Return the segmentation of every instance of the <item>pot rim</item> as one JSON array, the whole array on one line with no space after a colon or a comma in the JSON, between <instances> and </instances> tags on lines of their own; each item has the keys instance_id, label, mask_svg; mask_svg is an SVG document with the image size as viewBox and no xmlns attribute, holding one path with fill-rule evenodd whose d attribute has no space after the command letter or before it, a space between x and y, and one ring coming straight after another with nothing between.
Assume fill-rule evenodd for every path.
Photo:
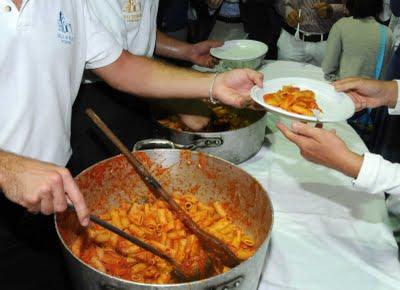
<instances>
[{"instance_id":1,"label":"pot rim","mask_svg":"<svg viewBox=\"0 0 400 290\"><path fill-rule=\"evenodd\" d=\"M264 240L257 249L255 253L247 260L242 262L237 266L224 273L204 279L195 281L182 283L162 284L153 284L147 283L137 282L130 280L123 279L103 272L97 269L86 263L79 258L74 255L71 250L66 244L60 233L57 221L57 217L59 214L54 214L54 225L56 229L57 235L60 241L64 248L72 257L83 265L87 268L93 270L99 274L126 284L138 286L154 287L167 286L169 287L180 286L187 284L195 285L199 285L204 283L208 281L212 282L211 281L217 277L220 277L229 274L233 270L237 268L247 264L255 258L255 257L264 246L269 243L271 236L275 218L273 205L267 191L263 185L252 175L243 169L231 162L223 159L219 157L202 152L196 151L177 149L150 149L157 152L172 151L188 151L194 154L200 155L205 155L208 157L216 159L233 166L240 170L243 173L249 176L254 181L259 184L264 191L269 205L271 210L271 225ZM123 156L122 154L118 154L94 164L80 172L74 179L75 179L80 175L86 172L99 165L109 161L109 160ZM145 152L150 150L138 150L137 152Z\"/></svg>"},{"instance_id":2,"label":"pot rim","mask_svg":"<svg viewBox=\"0 0 400 290\"><path fill-rule=\"evenodd\" d=\"M231 130L221 131L215 132L195 131L189 131L179 130L167 127L160 123L154 115L154 113L151 114L157 125L164 129L168 130L175 134L199 135L213 137L218 137L222 135L220 134L236 133L242 130L245 130L249 128L267 118L267 112L266 110L264 111L254 111L257 112L261 112L263 113L258 120L257 120L253 122L247 126Z\"/></svg>"}]
</instances>

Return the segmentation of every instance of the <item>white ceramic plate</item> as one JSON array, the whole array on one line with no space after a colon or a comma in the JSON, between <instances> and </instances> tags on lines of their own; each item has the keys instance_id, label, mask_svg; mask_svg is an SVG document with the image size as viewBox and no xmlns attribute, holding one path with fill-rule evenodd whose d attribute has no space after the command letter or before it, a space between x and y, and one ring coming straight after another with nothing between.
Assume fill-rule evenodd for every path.
<instances>
[{"instance_id":1,"label":"white ceramic plate","mask_svg":"<svg viewBox=\"0 0 400 290\"><path fill-rule=\"evenodd\" d=\"M263 43L258 41L244 39L242 40L234 40L226 41L223 46L215 48L211 48L210 51L211 55L217 58L224 60L242 61L246 60L250 60L258 58L266 54L268 50L268 46Z\"/></svg>"},{"instance_id":2,"label":"white ceramic plate","mask_svg":"<svg viewBox=\"0 0 400 290\"><path fill-rule=\"evenodd\" d=\"M353 116L355 109L354 103L347 94L336 92L333 86L327 83L311 79L303 78L278 78L264 81L264 88L253 87L251 91L251 96L253 100L267 109L268 111L282 115L289 118L303 121L327 123L328 122L337 122L344 121ZM318 119L314 116L306 116L290 112L268 104L264 101L263 96L267 93L274 93L281 89L284 86L293 86L298 87L302 90L312 90L316 96L316 101L322 112L319 114Z\"/></svg>"}]
</instances>

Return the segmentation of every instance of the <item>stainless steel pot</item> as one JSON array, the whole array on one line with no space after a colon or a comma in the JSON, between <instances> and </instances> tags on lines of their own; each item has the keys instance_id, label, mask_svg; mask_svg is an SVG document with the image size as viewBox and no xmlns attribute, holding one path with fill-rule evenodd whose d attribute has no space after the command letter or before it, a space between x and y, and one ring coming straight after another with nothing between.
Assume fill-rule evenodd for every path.
<instances>
[{"instance_id":1,"label":"stainless steel pot","mask_svg":"<svg viewBox=\"0 0 400 290\"><path fill-rule=\"evenodd\" d=\"M257 250L253 256L228 272L204 280L188 283L163 285L136 283L111 276L97 270L73 255L68 245L76 236L80 228L75 215L70 212L56 215L55 221L57 232L62 244L69 270L77 289L92 290L109 290L113 289L130 290L170 289L179 290L187 289L198 290L223 290L234 289L253 290L257 289L268 247L273 221L273 209L267 193L259 183L250 175L236 166L221 159L198 152L183 150L173 150L160 149L143 152L136 152L138 158L144 160L148 167L166 189L171 192L175 191L186 192L194 188L198 188L195 194L198 199L204 202L219 200L223 202L229 201L228 211L233 220L255 238ZM118 201L138 195L149 194L148 189L123 156L117 156L101 162L89 168L77 176L76 180L84 196L91 211L96 214L118 205Z\"/></svg>"},{"instance_id":2,"label":"stainless steel pot","mask_svg":"<svg viewBox=\"0 0 400 290\"><path fill-rule=\"evenodd\" d=\"M236 130L217 132L196 132L180 131L168 128L159 123L161 136L173 142L172 143L162 142L161 139L149 139L138 142L135 148L137 150L153 148L171 148L195 150L207 153L237 164L244 162L256 154L261 148L264 141L267 121L267 112L247 110L242 111L252 121L250 125ZM158 120L158 112L153 113L153 117Z\"/></svg>"}]
</instances>

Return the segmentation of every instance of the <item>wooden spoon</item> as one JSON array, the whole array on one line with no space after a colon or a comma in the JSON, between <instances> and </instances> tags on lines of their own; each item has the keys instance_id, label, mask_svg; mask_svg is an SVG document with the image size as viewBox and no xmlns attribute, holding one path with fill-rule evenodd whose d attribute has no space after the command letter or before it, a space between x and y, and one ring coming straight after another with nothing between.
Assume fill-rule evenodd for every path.
<instances>
[{"instance_id":1,"label":"wooden spoon","mask_svg":"<svg viewBox=\"0 0 400 290\"><path fill-rule=\"evenodd\" d=\"M222 242L220 240L209 234L199 227L183 209L176 203L168 192L162 188L162 187L158 182L151 174L107 126L96 114L90 107L86 112L89 117L116 147L124 154L128 161L134 168L142 179L151 190L156 197L162 199L167 202L170 207L176 214L183 224L197 236L202 243L205 249L212 251L219 260L225 265L232 268L241 263L240 259Z\"/></svg>"}]
</instances>

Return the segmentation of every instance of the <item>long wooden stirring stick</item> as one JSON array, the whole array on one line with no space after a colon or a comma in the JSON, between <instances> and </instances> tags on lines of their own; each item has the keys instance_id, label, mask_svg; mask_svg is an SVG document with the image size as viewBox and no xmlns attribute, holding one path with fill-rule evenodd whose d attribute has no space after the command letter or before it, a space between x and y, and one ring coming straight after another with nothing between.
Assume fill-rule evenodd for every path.
<instances>
[{"instance_id":1,"label":"long wooden stirring stick","mask_svg":"<svg viewBox=\"0 0 400 290\"><path fill-rule=\"evenodd\" d=\"M91 221L112 232L118 235L136 245L167 261L170 265L174 268L173 271L177 279L182 282L188 282L193 281L199 278L196 276L191 276L187 275L179 264L173 258L166 254L149 244L139 239L132 235L127 233L107 222L101 219L96 216L91 214L89 217ZM75 207L71 205L68 205L68 209L71 211L75 211Z\"/></svg>"},{"instance_id":2,"label":"long wooden stirring stick","mask_svg":"<svg viewBox=\"0 0 400 290\"><path fill-rule=\"evenodd\" d=\"M170 207L185 226L195 234L206 247L205 248L214 252L218 259L220 259L223 264L232 268L240 264L240 260L223 242L201 229L191 218L172 198L169 193L165 191L155 178L153 178L151 174L107 126L92 109L88 108L86 112L91 119L107 137L124 155L137 172L142 179L151 190L156 197L162 199L167 202Z\"/></svg>"}]
</instances>

